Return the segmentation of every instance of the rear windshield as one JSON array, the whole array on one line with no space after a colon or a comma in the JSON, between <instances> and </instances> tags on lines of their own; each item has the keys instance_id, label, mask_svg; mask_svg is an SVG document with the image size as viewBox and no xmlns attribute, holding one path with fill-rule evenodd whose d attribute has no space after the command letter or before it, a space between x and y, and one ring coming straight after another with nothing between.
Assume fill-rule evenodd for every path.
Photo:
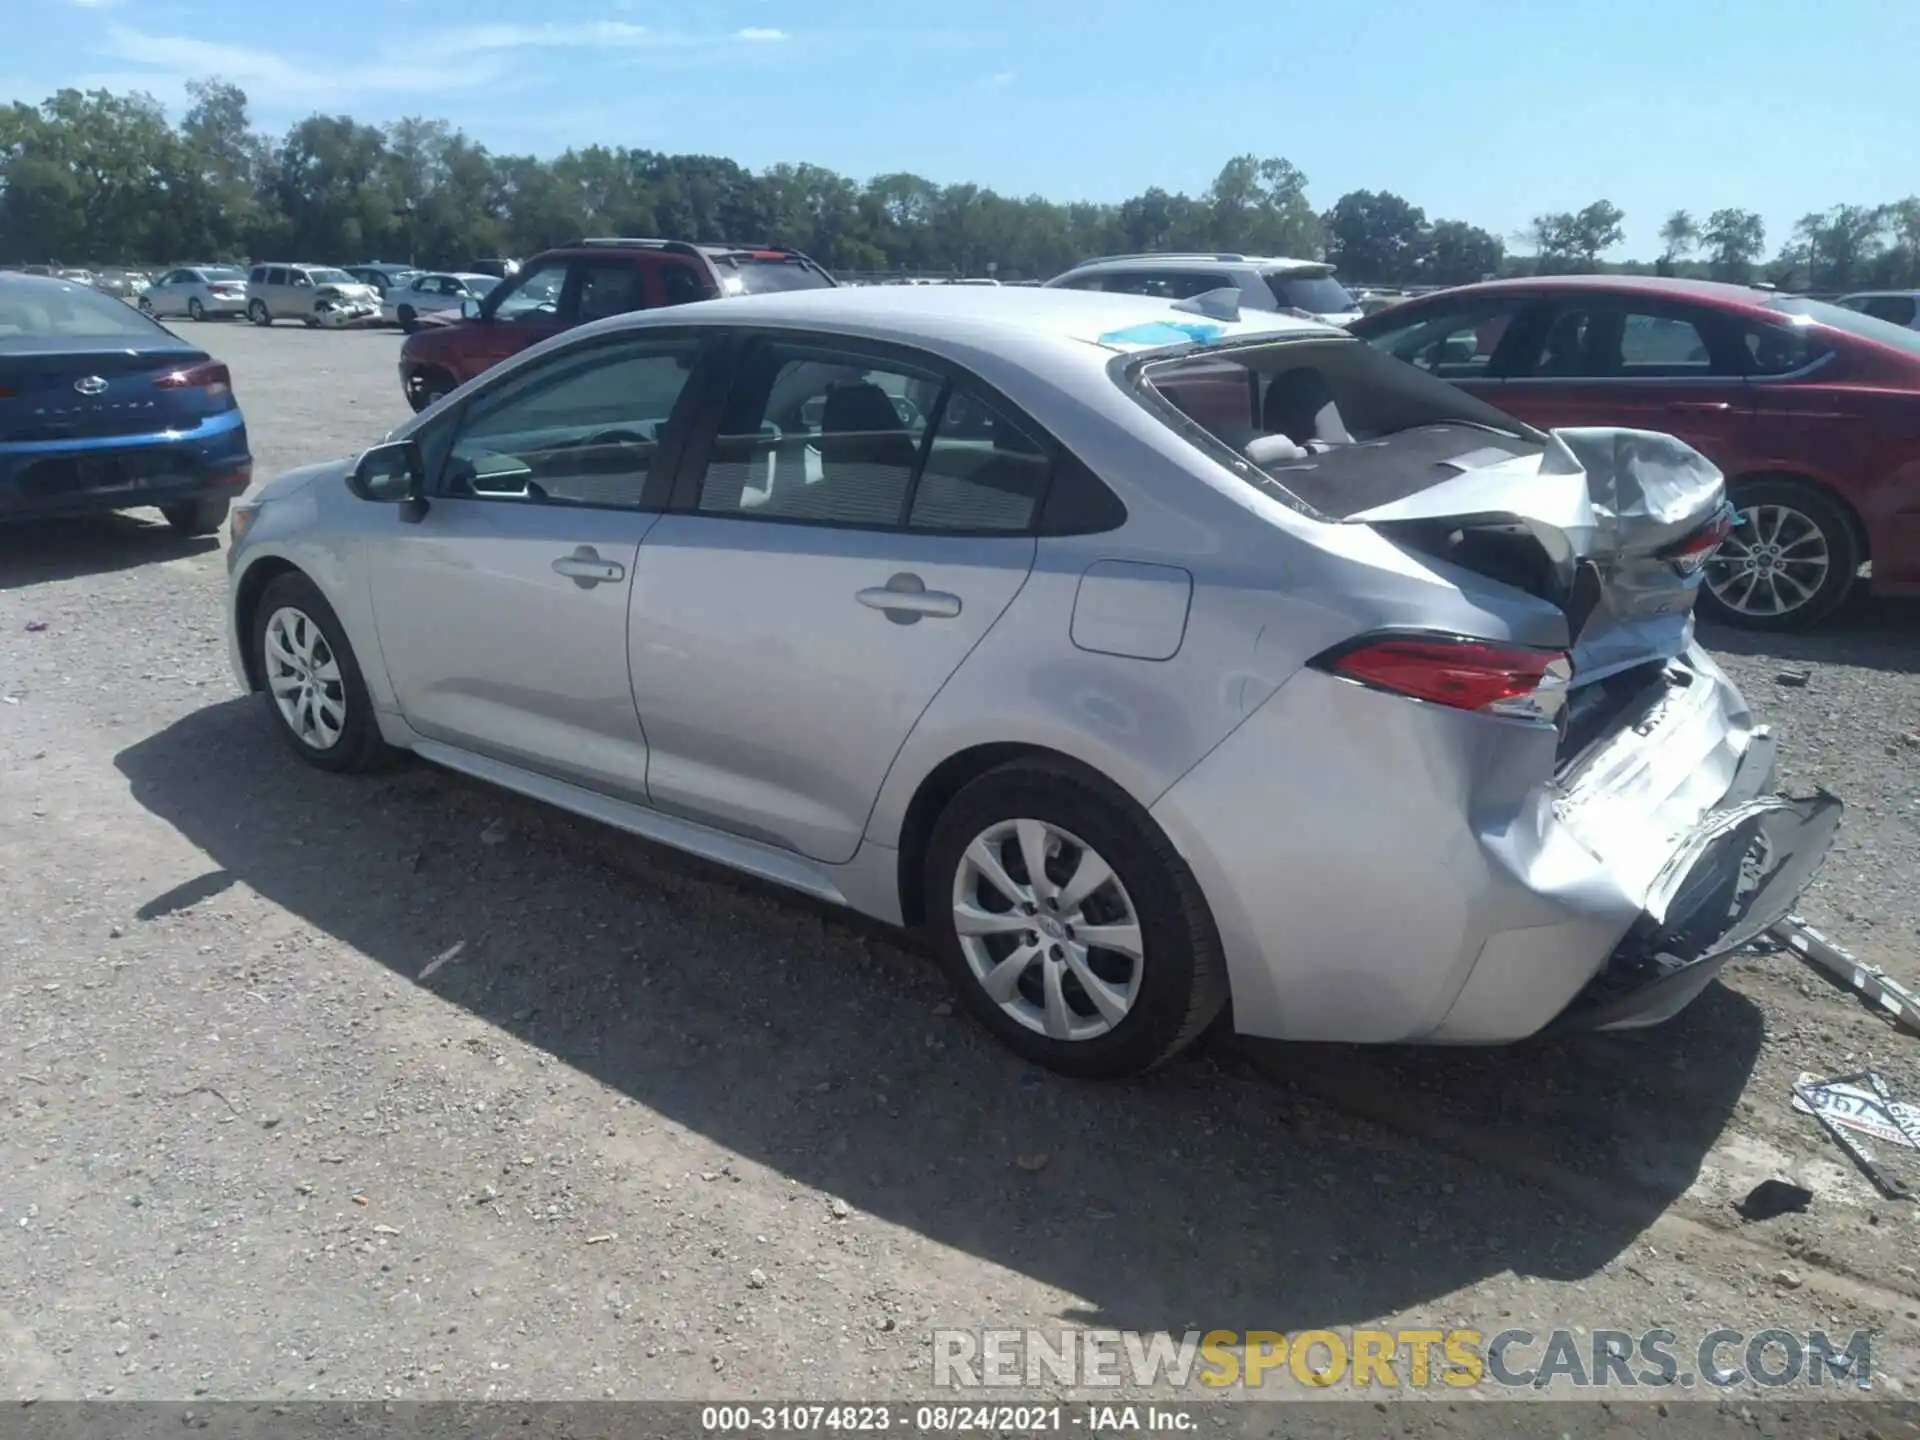
<instances>
[{"instance_id":1,"label":"rear windshield","mask_svg":"<svg viewBox=\"0 0 1920 1440\"><path fill-rule=\"evenodd\" d=\"M1817 323L1915 354L1920 354L1920 331L1915 331L1839 305L1795 296L1786 296L1769 301L1768 308L1791 316L1803 316Z\"/></svg>"},{"instance_id":2,"label":"rear windshield","mask_svg":"<svg viewBox=\"0 0 1920 1440\"><path fill-rule=\"evenodd\" d=\"M1293 308L1317 315L1346 313L1358 308L1357 303L1346 289L1331 275L1293 274L1282 272L1269 272L1265 278L1281 308Z\"/></svg>"},{"instance_id":3,"label":"rear windshield","mask_svg":"<svg viewBox=\"0 0 1920 1440\"><path fill-rule=\"evenodd\" d=\"M123 301L76 282L55 285L41 284L0 287L0 350L10 349L10 342L39 338L118 339L130 337L151 340L165 332Z\"/></svg>"},{"instance_id":4,"label":"rear windshield","mask_svg":"<svg viewBox=\"0 0 1920 1440\"><path fill-rule=\"evenodd\" d=\"M1204 450L1276 497L1337 520L1418 493L1467 468L1538 452L1546 437L1460 390L1353 339L1320 338L1281 340L1202 351L1145 366L1136 379L1147 396L1171 409L1151 408Z\"/></svg>"},{"instance_id":5,"label":"rear windshield","mask_svg":"<svg viewBox=\"0 0 1920 1440\"><path fill-rule=\"evenodd\" d=\"M786 259L764 260L747 257L733 257L719 264L724 287L731 291L736 287L725 282L736 279L740 282L737 293L761 293L831 287L834 282L824 272L809 264Z\"/></svg>"}]
</instances>

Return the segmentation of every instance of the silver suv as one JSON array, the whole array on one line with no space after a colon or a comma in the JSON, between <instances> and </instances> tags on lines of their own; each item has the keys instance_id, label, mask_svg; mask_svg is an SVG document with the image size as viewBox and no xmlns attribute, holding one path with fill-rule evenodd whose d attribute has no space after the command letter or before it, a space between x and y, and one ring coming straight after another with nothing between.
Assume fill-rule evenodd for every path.
<instances>
[{"instance_id":1,"label":"silver suv","mask_svg":"<svg viewBox=\"0 0 1920 1440\"><path fill-rule=\"evenodd\" d=\"M1344 325L1361 316L1361 306L1334 277L1334 266L1321 262L1230 253L1144 253L1091 258L1046 283L1050 287L1133 294L1178 301L1223 288L1239 289L1242 308L1267 311L1293 310L1330 324Z\"/></svg>"},{"instance_id":2,"label":"silver suv","mask_svg":"<svg viewBox=\"0 0 1920 1440\"><path fill-rule=\"evenodd\" d=\"M313 264L263 264L252 266L247 283L247 315L255 324L264 326L285 318L299 319L311 328L322 323L315 309L323 291L329 292L325 298L342 300L376 318L379 310L377 290L338 268Z\"/></svg>"}]
</instances>

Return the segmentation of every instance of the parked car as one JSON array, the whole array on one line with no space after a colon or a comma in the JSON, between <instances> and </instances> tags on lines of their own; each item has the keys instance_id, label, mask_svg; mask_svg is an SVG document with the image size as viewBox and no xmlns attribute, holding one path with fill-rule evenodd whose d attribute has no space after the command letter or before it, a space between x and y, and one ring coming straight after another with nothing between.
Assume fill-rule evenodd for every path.
<instances>
[{"instance_id":1,"label":"parked car","mask_svg":"<svg viewBox=\"0 0 1920 1440\"><path fill-rule=\"evenodd\" d=\"M400 379L409 403L418 411L495 364L545 338L579 324L634 310L769 290L825 288L835 284L829 273L799 251L774 246L698 245L674 240L607 238L586 240L535 255L479 302L464 303L460 312L422 317L419 330L402 344Z\"/></svg>"},{"instance_id":2,"label":"parked car","mask_svg":"<svg viewBox=\"0 0 1920 1440\"><path fill-rule=\"evenodd\" d=\"M165 273L139 296L139 309L151 316L185 315L197 322L219 317L234 318L246 313L248 304L247 273L236 266L205 265L179 268Z\"/></svg>"},{"instance_id":3,"label":"parked car","mask_svg":"<svg viewBox=\"0 0 1920 1440\"><path fill-rule=\"evenodd\" d=\"M1179 301L1219 289L1237 290L1241 307L1260 310L1294 310L1332 324L1344 324L1360 316L1360 306L1334 277L1334 266L1319 262L1228 253L1143 253L1089 259L1047 282L1048 287L1146 295Z\"/></svg>"},{"instance_id":4,"label":"parked car","mask_svg":"<svg viewBox=\"0 0 1920 1440\"><path fill-rule=\"evenodd\" d=\"M458 312L467 301L480 302L501 282L493 276L452 272L429 272L416 275L402 285L397 285L385 293L381 308L382 318L411 333L421 315L451 311Z\"/></svg>"},{"instance_id":5,"label":"parked car","mask_svg":"<svg viewBox=\"0 0 1920 1440\"><path fill-rule=\"evenodd\" d=\"M383 301L390 290L399 287L403 287L421 272L418 267L384 262L373 262L365 264L344 266L344 272L357 281L371 286Z\"/></svg>"},{"instance_id":6,"label":"parked car","mask_svg":"<svg viewBox=\"0 0 1920 1440\"><path fill-rule=\"evenodd\" d=\"M150 278L142 272L118 269L98 271L93 282L102 292L135 304L139 297L151 283Z\"/></svg>"},{"instance_id":7,"label":"parked car","mask_svg":"<svg viewBox=\"0 0 1920 1440\"><path fill-rule=\"evenodd\" d=\"M288 473L251 495L235 516L228 618L235 671L292 752L324 770L357 771L401 750L883 919L926 929L972 1014L1025 1058L1077 1075L1126 1074L1172 1055L1227 1005L1243 1033L1314 1040L1497 1042L1544 1030L1655 1024L1687 1004L1738 949L1783 916L1832 841L1840 802L1771 794L1772 743L1692 632L1688 610L1728 518L1720 474L1681 441L1600 431L1549 437L1333 328L1279 314L1052 290L875 287L643 311L590 327L499 366L357 457Z\"/></svg>"},{"instance_id":8,"label":"parked car","mask_svg":"<svg viewBox=\"0 0 1920 1440\"><path fill-rule=\"evenodd\" d=\"M1833 303L1904 328L1920 331L1920 290L1888 290L1855 293L1841 296Z\"/></svg>"},{"instance_id":9,"label":"parked car","mask_svg":"<svg viewBox=\"0 0 1920 1440\"><path fill-rule=\"evenodd\" d=\"M1430 294L1354 324L1363 339L1543 429L1603 425L1671 431L1705 454L1725 473L1741 523L1709 568L1702 610L1730 623L1771 631L1813 625L1848 596L1862 562L1871 559L1874 594L1920 594L1920 335L1826 302L1712 282L1627 276L1583 276L1494 282Z\"/></svg>"},{"instance_id":10,"label":"parked car","mask_svg":"<svg viewBox=\"0 0 1920 1440\"><path fill-rule=\"evenodd\" d=\"M219 529L233 497L243 492L252 476L245 423L226 366L115 298L84 284L52 278L0 274L0 518L9 520L156 506L174 529L194 536Z\"/></svg>"},{"instance_id":11,"label":"parked car","mask_svg":"<svg viewBox=\"0 0 1920 1440\"><path fill-rule=\"evenodd\" d=\"M298 318L310 328L333 328L379 320L379 298L377 290L335 267L306 264L255 265L249 273L247 315L255 324L265 326L283 318Z\"/></svg>"}]
</instances>

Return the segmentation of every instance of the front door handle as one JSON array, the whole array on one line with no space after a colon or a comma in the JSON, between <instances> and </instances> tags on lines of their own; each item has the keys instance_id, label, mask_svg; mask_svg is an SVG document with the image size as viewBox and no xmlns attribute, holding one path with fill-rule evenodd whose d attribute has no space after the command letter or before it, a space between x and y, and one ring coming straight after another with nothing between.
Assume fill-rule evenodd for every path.
<instances>
[{"instance_id":1,"label":"front door handle","mask_svg":"<svg viewBox=\"0 0 1920 1440\"><path fill-rule=\"evenodd\" d=\"M621 581L626 575L625 567L616 562L601 559L593 546L580 546L570 555L556 558L550 567L557 574L572 579L581 589L589 589L598 584Z\"/></svg>"},{"instance_id":2,"label":"front door handle","mask_svg":"<svg viewBox=\"0 0 1920 1440\"><path fill-rule=\"evenodd\" d=\"M953 618L961 614L962 604L960 597L951 593L927 590L920 577L909 572L901 572L891 577L885 586L867 588L857 592L856 598L862 604L882 612L895 623L912 624L924 617Z\"/></svg>"},{"instance_id":3,"label":"front door handle","mask_svg":"<svg viewBox=\"0 0 1920 1440\"><path fill-rule=\"evenodd\" d=\"M1692 413L1726 413L1732 408L1729 402L1687 401L1675 401L1669 403L1668 407L1670 411Z\"/></svg>"}]
</instances>

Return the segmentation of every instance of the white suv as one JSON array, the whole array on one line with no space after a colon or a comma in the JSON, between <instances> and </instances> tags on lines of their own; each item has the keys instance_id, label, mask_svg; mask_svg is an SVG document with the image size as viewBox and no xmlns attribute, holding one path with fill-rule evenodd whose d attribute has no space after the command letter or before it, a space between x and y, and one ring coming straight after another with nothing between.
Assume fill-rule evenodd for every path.
<instances>
[{"instance_id":1,"label":"white suv","mask_svg":"<svg viewBox=\"0 0 1920 1440\"><path fill-rule=\"evenodd\" d=\"M1223 288L1238 289L1242 308L1266 311L1293 310L1331 324L1344 325L1361 316L1361 306L1334 277L1334 267L1323 262L1227 253L1142 253L1089 259L1047 282L1048 287L1137 294L1180 301Z\"/></svg>"}]
</instances>

